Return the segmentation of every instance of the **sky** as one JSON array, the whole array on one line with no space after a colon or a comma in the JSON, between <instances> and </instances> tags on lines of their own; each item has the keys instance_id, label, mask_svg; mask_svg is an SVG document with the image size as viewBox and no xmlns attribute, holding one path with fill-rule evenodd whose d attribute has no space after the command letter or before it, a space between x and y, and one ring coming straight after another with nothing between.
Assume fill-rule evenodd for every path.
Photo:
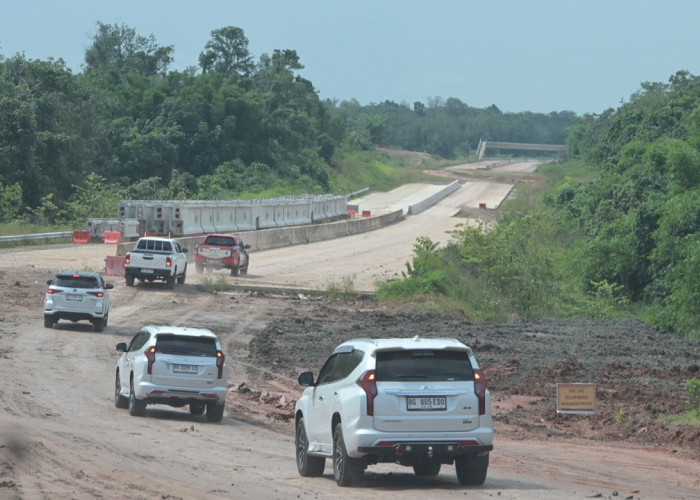
<instances>
[{"instance_id":1,"label":"sky","mask_svg":"<svg viewBox=\"0 0 700 500\"><path fill-rule=\"evenodd\" d=\"M417 101L427 104L437 99L457 98L471 107L482 108L495 105L504 112L529 111L539 113L572 111L577 114L600 113L630 100L644 82L664 82L681 69L700 76L700 0L225 0L0 0L0 55L7 58L19 53L30 59L62 58L74 73L82 72L85 51L91 45L99 23L125 25L143 36L153 35L158 45L174 47L173 71L198 66L198 58L213 30L232 25L244 30L254 60L277 49L295 49L304 67L298 74L311 81L321 98L340 101L355 99L362 105L390 101L411 105Z\"/></svg>"}]
</instances>

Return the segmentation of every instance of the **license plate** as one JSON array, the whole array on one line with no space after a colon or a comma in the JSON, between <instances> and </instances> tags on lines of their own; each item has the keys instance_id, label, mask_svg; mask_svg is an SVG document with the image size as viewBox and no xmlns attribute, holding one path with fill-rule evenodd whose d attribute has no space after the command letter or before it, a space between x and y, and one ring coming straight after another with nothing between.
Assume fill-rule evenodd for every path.
<instances>
[{"instance_id":1,"label":"license plate","mask_svg":"<svg viewBox=\"0 0 700 500\"><path fill-rule=\"evenodd\" d=\"M78 294L67 294L66 297L67 300L76 301L81 301L82 299L82 295Z\"/></svg>"},{"instance_id":2,"label":"license plate","mask_svg":"<svg viewBox=\"0 0 700 500\"><path fill-rule=\"evenodd\" d=\"M195 374L199 371L197 365L175 364L173 366L173 372L176 373L180 373Z\"/></svg>"},{"instance_id":3,"label":"license plate","mask_svg":"<svg viewBox=\"0 0 700 500\"><path fill-rule=\"evenodd\" d=\"M153 269L143 268L141 270L142 273L153 273Z\"/></svg>"},{"instance_id":4,"label":"license plate","mask_svg":"<svg viewBox=\"0 0 700 500\"><path fill-rule=\"evenodd\" d=\"M446 397L406 397L407 406L407 410L411 411L432 410L446 410Z\"/></svg>"}]
</instances>

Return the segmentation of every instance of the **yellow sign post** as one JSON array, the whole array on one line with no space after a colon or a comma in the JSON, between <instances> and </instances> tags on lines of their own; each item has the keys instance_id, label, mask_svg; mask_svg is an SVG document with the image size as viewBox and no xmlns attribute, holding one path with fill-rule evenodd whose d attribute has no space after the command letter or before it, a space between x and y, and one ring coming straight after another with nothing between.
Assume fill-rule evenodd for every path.
<instances>
[{"instance_id":1,"label":"yellow sign post","mask_svg":"<svg viewBox=\"0 0 700 500\"><path fill-rule=\"evenodd\" d=\"M595 414L596 398L596 388L595 384L585 383L559 383L557 386L557 413L586 414Z\"/></svg>"}]
</instances>

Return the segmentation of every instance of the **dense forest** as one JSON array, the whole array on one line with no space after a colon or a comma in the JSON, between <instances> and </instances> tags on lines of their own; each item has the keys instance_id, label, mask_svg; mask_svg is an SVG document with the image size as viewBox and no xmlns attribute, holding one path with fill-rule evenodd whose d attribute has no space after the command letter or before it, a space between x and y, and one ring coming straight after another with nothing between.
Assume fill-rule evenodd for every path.
<instances>
[{"instance_id":1,"label":"dense forest","mask_svg":"<svg viewBox=\"0 0 700 500\"><path fill-rule=\"evenodd\" d=\"M487 321L523 318L558 317L586 317L609 318L633 316L672 331L700 340L700 78L682 70L671 77L668 83L645 83L623 106L577 120L567 138L569 162L548 165L539 172L552 186L541 192L538 205L514 199L504 210L505 214L493 228L461 227L443 247L425 238L417 240L413 262L408 265L407 278L387 284L381 292L396 297L438 297L443 307L458 310L473 318ZM534 195L520 187L523 197Z\"/></svg>"},{"instance_id":2,"label":"dense forest","mask_svg":"<svg viewBox=\"0 0 700 500\"><path fill-rule=\"evenodd\" d=\"M303 67L297 51L286 49L254 57L248 49L248 40L241 28L230 26L212 31L196 62L185 71L169 71L175 47L159 45L153 36L142 36L126 25L99 24L85 55L81 73L73 74L61 60L28 60L22 53L0 58L0 222L68 223L80 228L88 217L114 217L118 199L218 199L303 193L348 192L369 186L352 184L345 158L356 151L368 151L379 145L398 147L454 159L473 155L480 139L556 143L563 144L575 116L571 112L549 114L503 113L495 105L487 109L471 108L455 98L408 105L390 102L361 106L355 101L321 101L313 83L299 75Z\"/></svg>"}]
</instances>

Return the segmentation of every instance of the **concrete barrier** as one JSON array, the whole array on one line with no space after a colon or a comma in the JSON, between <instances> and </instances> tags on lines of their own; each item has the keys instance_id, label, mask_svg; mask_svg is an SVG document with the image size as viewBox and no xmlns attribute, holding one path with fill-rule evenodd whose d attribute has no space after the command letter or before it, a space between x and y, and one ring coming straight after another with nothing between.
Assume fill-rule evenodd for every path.
<instances>
[{"instance_id":1,"label":"concrete barrier","mask_svg":"<svg viewBox=\"0 0 700 500\"><path fill-rule=\"evenodd\" d=\"M404 219L403 209L376 217L348 219L330 223L265 229L239 233L246 244L251 244L251 251L258 251L327 240L374 230L400 221ZM177 239L182 247L188 249L188 261L192 259L196 245L203 241L204 236L179 237ZM123 242L117 246L117 256L123 256L133 248L135 242Z\"/></svg>"},{"instance_id":2,"label":"concrete barrier","mask_svg":"<svg viewBox=\"0 0 700 500\"><path fill-rule=\"evenodd\" d=\"M256 229L262 229L278 227L274 216L276 207L273 205L262 205L253 208L253 213L256 219Z\"/></svg>"},{"instance_id":3,"label":"concrete barrier","mask_svg":"<svg viewBox=\"0 0 700 500\"><path fill-rule=\"evenodd\" d=\"M253 208L249 206L245 207L236 208L235 213L235 226L239 232L246 231L251 231L256 229L255 221L255 217L253 215Z\"/></svg>"},{"instance_id":4,"label":"concrete barrier","mask_svg":"<svg viewBox=\"0 0 700 500\"><path fill-rule=\"evenodd\" d=\"M425 210L459 189L460 185L459 181L455 180L436 193L418 203L408 206L408 214L416 214Z\"/></svg>"},{"instance_id":5,"label":"concrete barrier","mask_svg":"<svg viewBox=\"0 0 700 500\"><path fill-rule=\"evenodd\" d=\"M125 258L122 256L107 256L105 259L105 276L124 276L125 264Z\"/></svg>"},{"instance_id":6,"label":"concrete barrier","mask_svg":"<svg viewBox=\"0 0 700 500\"><path fill-rule=\"evenodd\" d=\"M106 244L118 244L121 242L122 236L121 232L117 231L104 231L103 236L103 242Z\"/></svg>"},{"instance_id":7,"label":"concrete barrier","mask_svg":"<svg viewBox=\"0 0 700 500\"><path fill-rule=\"evenodd\" d=\"M72 235L72 239L73 243L86 244L90 243L90 233L86 230L81 230L83 231L77 230L79 231L73 231Z\"/></svg>"}]
</instances>

